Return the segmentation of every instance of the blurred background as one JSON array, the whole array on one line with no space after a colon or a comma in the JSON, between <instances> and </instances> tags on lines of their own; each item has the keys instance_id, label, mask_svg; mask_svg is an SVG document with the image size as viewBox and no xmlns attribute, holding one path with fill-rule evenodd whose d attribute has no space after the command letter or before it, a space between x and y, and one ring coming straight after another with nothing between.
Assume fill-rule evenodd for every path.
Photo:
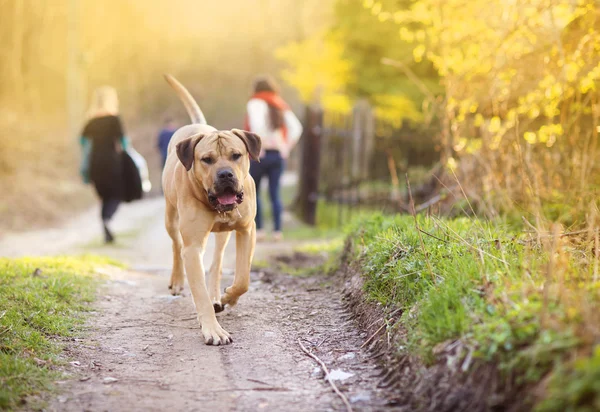
<instances>
[{"instance_id":1,"label":"blurred background","mask_svg":"<svg viewBox=\"0 0 600 412\"><path fill-rule=\"evenodd\" d=\"M169 72L191 90L211 125L221 129L242 128L255 76L268 73L280 82L283 96L304 124L304 134L292 153L282 184L284 235L258 242L252 268L252 298L245 301L257 316L236 314L235 319L284 331L310 320L311 350L346 362L355 357L361 372L341 389L367 384L361 374L373 375L360 350L337 357L342 328L322 335L319 328L350 324L337 294L345 283L344 301L362 324L363 348L375 351L368 358L390 364L394 372L382 374L382 386L394 392L394 408L410 397L419 410L533 410L531 399L545 399L537 411L600 411L600 161L600 1L587 0L0 0L0 255L15 256L98 253L131 265L135 282L118 283L119 298L102 300L102 307L123 326L99 329L134 347L149 347L137 321L159 328L163 340L167 332L163 307L171 250L164 226L164 205L160 190L161 161L156 142L166 116L181 126L189 121L183 106L162 77ZM54 379L57 364L45 361L57 354L41 337L63 344L55 330L72 337L70 305L80 306L76 289L95 260L0 260L0 360L22 357L29 370L46 369ZM106 84L115 87L120 99L120 116L133 145L148 161L153 188L149 198L118 210L114 221L117 243L102 243L97 196L79 175L82 152L79 141L93 90ZM283 339L257 349L284 353L276 363L243 349L233 363L254 371L251 356L265 360L303 381L280 388L255 379L281 401L307 394L303 385L311 372L298 369L296 340L287 332L265 332ZM35 410L21 395L45 384L37 372L30 378L6 361L0 371L0 404ZM138 382L151 390L168 388L162 375L151 380L145 374ZM148 365L163 375L165 358L158 353ZM266 230L274 216L263 190ZM262 309L287 304L293 315ZM255 391L233 381L240 397ZM119 391L98 381L110 395L145 391ZM98 393L102 410L106 409L104 392L85 391L80 396ZM197 393L188 390L180 399L198 402ZM456 406L472 397L482 401L470 407ZM137 381L128 368L120 384ZM123 356L93 343L107 356ZM103 218L104 241L111 242L106 222ZM268 392L252 394L261 402ZM175 392L160 390L167 398Z\"/></svg>"},{"instance_id":2,"label":"blurred background","mask_svg":"<svg viewBox=\"0 0 600 412\"><path fill-rule=\"evenodd\" d=\"M243 127L246 100L252 93L252 81L257 74L270 73L277 77L285 63L276 57L276 50L291 42L300 41L327 27L333 15L332 5L317 1L266 1L251 2L240 0L226 2L177 0L168 2L135 0L100 2L81 0L1 0L0 5L0 51L2 66L0 74L0 185L2 192L0 203L0 229L26 229L36 224L47 224L64 215L86 208L94 201L94 192L82 184L78 172L80 153L78 137L85 122L85 114L93 89L99 86L112 85L117 89L126 133L148 161L155 190L160 192L160 157L155 148L157 136L165 116L173 116L180 126L190 122L181 104L163 79L163 72L175 74L190 90L200 104L211 124L219 128ZM285 93L292 103L301 103L289 86Z\"/></svg>"},{"instance_id":3,"label":"blurred background","mask_svg":"<svg viewBox=\"0 0 600 412\"><path fill-rule=\"evenodd\" d=\"M127 135L148 161L155 192L159 190L160 160L154 144L164 116L173 116L180 125L188 121L184 110L161 76L166 72L176 75L196 97L211 124L219 128L243 127L245 102L251 94L252 79L258 74L270 73L282 83L283 94L311 132L319 125L317 136L305 138L290 163L305 183L302 167L321 166L310 187L299 188L308 203L328 202L338 206L337 220L343 221L344 208L368 207L406 212L408 203L404 174L409 171L417 204L451 213L458 200L451 195L459 180L475 211L487 215L526 215L540 224L546 219L570 225L581 224L592 211L598 187L598 172L600 7L595 0L331 0L189 1L0 0L0 223L0 230L19 230L50 223L91 205L94 193L81 183L78 173L80 150L77 142L92 89L108 83L118 90ZM307 141L321 156L311 160L301 157Z\"/></svg>"}]
</instances>

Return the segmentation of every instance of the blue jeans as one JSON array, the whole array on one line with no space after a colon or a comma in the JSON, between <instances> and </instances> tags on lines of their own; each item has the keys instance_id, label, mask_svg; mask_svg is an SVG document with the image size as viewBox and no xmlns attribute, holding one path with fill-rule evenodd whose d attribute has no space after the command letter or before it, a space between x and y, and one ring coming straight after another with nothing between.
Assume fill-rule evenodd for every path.
<instances>
[{"instance_id":1,"label":"blue jeans","mask_svg":"<svg viewBox=\"0 0 600 412\"><path fill-rule=\"evenodd\" d=\"M281 226L282 204L280 197L280 180L285 166L285 162L279 151L271 150L267 150L264 157L260 158L260 163L256 161L251 161L250 169L250 173L256 184L257 192L256 198L257 203L256 225L258 230L263 228L262 210L260 194L260 186L261 180L265 175L268 179L268 186L272 207L272 211L274 222L274 231L281 231Z\"/></svg>"}]
</instances>

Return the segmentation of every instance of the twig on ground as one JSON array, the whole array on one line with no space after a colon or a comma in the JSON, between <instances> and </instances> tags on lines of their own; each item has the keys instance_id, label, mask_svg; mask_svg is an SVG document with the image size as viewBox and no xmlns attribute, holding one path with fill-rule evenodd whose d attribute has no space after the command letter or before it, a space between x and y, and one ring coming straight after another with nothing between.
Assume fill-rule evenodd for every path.
<instances>
[{"instance_id":1,"label":"twig on ground","mask_svg":"<svg viewBox=\"0 0 600 412\"><path fill-rule=\"evenodd\" d=\"M386 318L383 317L379 318L369 324L366 328L367 330L376 324L382 321L385 321L385 319Z\"/></svg>"},{"instance_id":2,"label":"twig on ground","mask_svg":"<svg viewBox=\"0 0 600 412\"><path fill-rule=\"evenodd\" d=\"M403 310L403 308L397 308L387 315L386 315L383 317L377 319L367 326L366 329L369 329L376 324L380 322L385 321L386 316L387 317L391 319L394 316L399 312ZM414 272L409 274L407 275L410 275L415 274L420 272Z\"/></svg>"},{"instance_id":3,"label":"twig on ground","mask_svg":"<svg viewBox=\"0 0 600 412\"><path fill-rule=\"evenodd\" d=\"M115 330L130 328L142 328L160 326L179 328L186 329L201 329L200 326L191 327L182 325L162 323L153 323L149 322L148 324L136 324L114 325L108 326L94 327L94 329ZM88 329L92 329L91 327Z\"/></svg>"},{"instance_id":4,"label":"twig on ground","mask_svg":"<svg viewBox=\"0 0 600 412\"><path fill-rule=\"evenodd\" d=\"M371 327L372 326L380 321L382 321L385 323L376 331L361 345L361 349L371 342L369 341L371 341L381 330L389 324L386 321L386 316L384 316L371 324ZM388 315L387 316L390 322L393 322L392 326L394 326L396 323L393 318L397 313L402 311L404 309L402 308L398 308Z\"/></svg>"},{"instance_id":5,"label":"twig on ground","mask_svg":"<svg viewBox=\"0 0 600 412\"><path fill-rule=\"evenodd\" d=\"M328 337L326 337L322 339L316 346L317 348L321 346L324 342L328 340Z\"/></svg>"},{"instance_id":6,"label":"twig on ground","mask_svg":"<svg viewBox=\"0 0 600 412\"><path fill-rule=\"evenodd\" d=\"M341 399L345 405L348 412L352 412L353 411L352 407L349 402L345 395L339 390L333 381L329 376L329 371L324 362L306 348L302 343L299 337L298 342L303 352L316 361L320 365L322 369L325 374L325 378L328 382L334 391Z\"/></svg>"},{"instance_id":7,"label":"twig on ground","mask_svg":"<svg viewBox=\"0 0 600 412\"><path fill-rule=\"evenodd\" d=\"M385 356L385 353L381 352L366 358L368 360L374 360L382 357Z\"/></svg>"},{"instance_id":8,"label":"twig on ground","mask_svg":"<svg viewBox=\"0 0 600 412\"><path fill-rule=\"evenodd\" d=\"M588 232L588 229L581 229L583 230L579 230L573 231L560 233L559 236L562 237L574 236L582 234ZM553 234L545 232L545 233L540 232L537 230L533 230L531 231L524 231L523 233L531 234L534 233L538 234L540 236L547 237L551 237L554 235ZM532 224L525 220L527 219L523 219L524 221L530 225Z\"/></svg>"},{"instance_id":9,"label":"twig on ground","mask_svg":"<svg viewBox=\"0 0 600 412\"><path fill-rule=\"evenodd\" d=\"M363 348L373 340L379 333L379 332L387 326L387 325L384 321L384 324L379 328L362 344L360 348L362 349Z\"/></svg>"},{"instance_id":10,"label":"twig on ground","mask_svg":"<svg viewBox=\"0 0 600 412\"><path fill-rule=\"evenodd\" d=\"M431 262L430 264L428 253L425 247L421 232L416 215L415 207L410 184L408 174L405 174L405 178L406 180L409 197L409 203L412 215L414 219L416 229L419 236L420 244L431 276L433 281L435 282L435 276L432 269Z\"/></svg>"},{"instance_id":11,"label":"twig on ground","mask_svg":"<svg viewBox=\"0 0 600 412\"><path fill-rule=\"evenodd\" d=\"M252 382L257 383L268 386L274 386L272 385L267 383L256 379L254 379L249 378L245 380Z\"/></svg>"},{"instance_id":12,"label":"twig on ground","mask_svg":"<svg viewBox=\"0 0 600 412\"><path fill-rule=\"evenodd\" d=\"M447 241L436 236L422 229L419 229L421 233L425 234L437 240L441 241L445 243L449 243Z\"/></svg>"}]
</instances>

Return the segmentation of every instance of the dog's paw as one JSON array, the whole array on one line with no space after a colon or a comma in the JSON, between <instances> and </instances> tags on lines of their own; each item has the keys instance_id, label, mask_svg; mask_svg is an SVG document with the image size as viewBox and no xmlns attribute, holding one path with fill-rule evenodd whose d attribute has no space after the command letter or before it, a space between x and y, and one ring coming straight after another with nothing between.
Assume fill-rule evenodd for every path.
<instances>
[{"instance_id":1,"label":"dog's paw","mask_svg":"<svg viewBox=\"0 0 600 412\"><path fill-rule=\"evenodd\" d=\"M179 295L182 293L183 289L183 284L175 283L170 283L168 287L171 292L172 295L175 296Z\"/></svg>"},{"instance_id":2,"label":"dog's paw","mask_svg":"<svg viewBox=\"0 0 600 412\"><path fill-rule=\"evenodd\" d=\"M234 306L236 305L239 299L239 296L234 296L230 294L225 293L222 297L221 300L223 308L225 305Z\"/></svg>"},{"instance_id":3,"label":"dog's paw","mask_svg":"<svg viewBox=\"0 0 600 412\"><path fill-rule=\"evenodd\" d=\"M217 313L222 312L225 308L225 304L223 304L219 302L215 302L214 304L213 302L213 306L215 313Z\"/></svg>"},{"instance_id":4,"label":"dog's paw","mask_svg":"<svg viewBox=\"0 0 600 412\"><path fill-rule=\"evenodd\" d=\"M227 305L231 306L235 306L237 303L241 295L239 294L234 294L232 290L231 291L232 287L229 287L224 289L224 293L221 298L221 302L223 306Z\"/></svg>"},{"instance_id":5,"label":"dog's paw","mask_svg":"<svg viewBox=\"0 0 600 412\"><path fill-rule=\"evenodd\" d=\"M214 327L202 327L202 332L204 339L205 344L214 346L225 345L232 343L233 341L228 332L226 331L217 323Z\"/></svg>"}]
</instances>

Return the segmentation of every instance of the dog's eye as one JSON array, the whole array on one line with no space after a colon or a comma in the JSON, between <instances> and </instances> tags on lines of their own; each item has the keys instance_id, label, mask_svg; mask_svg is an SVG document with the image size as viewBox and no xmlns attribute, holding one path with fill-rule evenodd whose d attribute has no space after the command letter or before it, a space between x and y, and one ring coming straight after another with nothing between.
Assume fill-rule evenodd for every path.
<instances>
[{"instance_id":1,"label":"dog's eye","mask_svg":"<svg viewBox=\"0 0 600 412\"><path fill-rule=\"evenodd\" d=\"M241 158L242 155L240 153L236 153L232 155L232 159L235 161Z\"/></svg>"},{"instance_id":2,"label":"dog's eye","mask_svg":"<svg viewBox=\"0 0 600 412\"><path fill-rule=\"evenodd\" d=\"M201 159L201 161L209 165L213 164L214 161L213 160L211 157L205 157Z\"/></svg>"}]
</instances>

